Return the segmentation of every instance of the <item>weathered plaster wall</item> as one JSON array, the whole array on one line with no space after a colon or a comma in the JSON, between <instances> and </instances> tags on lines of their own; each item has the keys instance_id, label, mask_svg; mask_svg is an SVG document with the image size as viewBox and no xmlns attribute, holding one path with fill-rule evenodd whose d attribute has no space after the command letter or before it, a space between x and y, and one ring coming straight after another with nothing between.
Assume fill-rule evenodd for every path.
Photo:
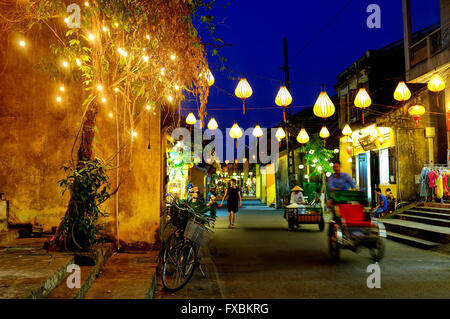
<instances>
[{"instance_id":1,"label":"weathered plaster wall","mask_svg":"<svg viewBox=\"0 0 450 319\"><path fill-rule=\"evenodd\" d=\"M47 230L53 226L57 226L66 209L69 195L61 196L58 181L64 177L64 172L59 168L69 160L74 139L78 129L82 113L82 89L73 83L65 82L66 91L61 94L58 89L62 83L50 79L47 73L39 71L36 65L48 58L50 53L46 35L40 31L39 36L31 34L26 37L27 44L26 48L20 48L17 44L18 38L13 34L3 34L0 38L0 189L11 202L11 212L16 221L22 223L31 222L41 224ZM122 171L120 176L128 176L119 191L120 239L129 242L144 241L153 244L156 231L159 225L161 182L161 145L160 118L159 114L151 116L151 126L149 134L149 119L146 115L138 123L136 129L138 136L133 141L133 159L130 173ZM115 121L107 116L113 110L113 99L109 99L108 103L100 108L97 125L98 129L95 156L105 158L112 158L116 151ZM115 235L115 197L105 204L112 215L102 221L110 224L105 228ZM55 98L60 94L63 98L63 103L57 103ZM115 186L115 171L111 171L111 180ZM150 134L151 151L147 149Z\"/></svg>"}]
</instances>

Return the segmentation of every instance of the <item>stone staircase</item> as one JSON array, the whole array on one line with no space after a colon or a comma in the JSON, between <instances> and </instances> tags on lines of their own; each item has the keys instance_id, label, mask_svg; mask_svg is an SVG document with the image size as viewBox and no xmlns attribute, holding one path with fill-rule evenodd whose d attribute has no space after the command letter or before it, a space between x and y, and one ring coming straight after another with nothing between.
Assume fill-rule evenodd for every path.
<instances>
[{"instance_id":1,"label":"stone staircase","mask_svg":"<svg viewBox=\"0 0 450 319\"><path fill-rule=\"evenodd\" d=\"M425 249L431 249L446 244L450 244L450 204L426 203L416 203L418 204L408 206L403 209L389 218L382 220L385 225L387 231L387 235L389 239L401 242L413 246Z\"/></svg>"}]
</instances>

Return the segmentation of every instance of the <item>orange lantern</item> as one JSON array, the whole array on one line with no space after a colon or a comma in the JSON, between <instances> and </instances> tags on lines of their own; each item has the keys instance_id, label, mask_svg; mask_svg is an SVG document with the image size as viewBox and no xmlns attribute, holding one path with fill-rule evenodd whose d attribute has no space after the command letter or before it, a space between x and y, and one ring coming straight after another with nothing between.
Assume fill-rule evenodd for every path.
<instances>
[{"instance_id":1,"label":"orange lantern","mask_svg":"<svg viewBox=\"0 0 450 319\"><path fill-rule=\"evenodd\" d=\"M352 147L351 146L347 146L346 149L347 152L350 156L352 152Z\"/></svg>"},{"instance_id":2,"label":"orange lantern","mask_svg":"<svg viewBox=\"0 0 450 319\"><path fill-rule=\"evenodd\" d=\"M408 113L413 117L416 124L416 127L418 127L418 124L421 116L425 113L425 109L423 106L419 105L414 105L408 109Z\"/></svg>"}]
</instances>

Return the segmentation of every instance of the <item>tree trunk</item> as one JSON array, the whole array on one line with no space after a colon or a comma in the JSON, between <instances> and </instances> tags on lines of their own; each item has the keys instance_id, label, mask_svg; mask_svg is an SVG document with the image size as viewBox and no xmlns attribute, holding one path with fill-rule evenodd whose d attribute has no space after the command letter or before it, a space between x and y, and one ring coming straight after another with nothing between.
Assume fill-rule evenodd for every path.
<instances>
[{"instance_id":1,"label":"tree trunk","mask_svg":"<svg viewBox=\"0 0 450 319\"><path fill-rule=\"evenodd\" d=\"M77 168L81 168L81 162L91 160L93 152L93 144L95 133L96 118L98 111L98 106L96 102L93 102L87 111L82 125L81 138L77 155ZM75 236L77 232L75 229L62 234L62 227L63 219L60 224L57 231L52 244L59 250L80 250L81 248L76 242ZM83 203L74 199L73 194L71 195L64 218L68 216L74 217L86 211Z\"/></svg>"}]
</instances>

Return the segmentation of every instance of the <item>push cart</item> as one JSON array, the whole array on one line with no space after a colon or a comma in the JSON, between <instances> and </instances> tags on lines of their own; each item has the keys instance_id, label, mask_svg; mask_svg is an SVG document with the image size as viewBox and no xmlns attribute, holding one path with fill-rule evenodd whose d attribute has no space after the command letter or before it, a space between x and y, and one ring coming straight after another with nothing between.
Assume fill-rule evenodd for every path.
<instances>
[{"instance_id":1,"label":"push cart","mask_svg":"<svg viewBox=\"0 0 450 319\"><path fill-rule=\"evenodd\" d=\"M289 229L293 231L301 225L299 224L317 224L320 231L323 231L325 227L324 217L323 216L323 208L319 206L302 206L298 208L291 208L285 207L285 212L284 216L288 223Z\"/></svg>"}]
</instances>

